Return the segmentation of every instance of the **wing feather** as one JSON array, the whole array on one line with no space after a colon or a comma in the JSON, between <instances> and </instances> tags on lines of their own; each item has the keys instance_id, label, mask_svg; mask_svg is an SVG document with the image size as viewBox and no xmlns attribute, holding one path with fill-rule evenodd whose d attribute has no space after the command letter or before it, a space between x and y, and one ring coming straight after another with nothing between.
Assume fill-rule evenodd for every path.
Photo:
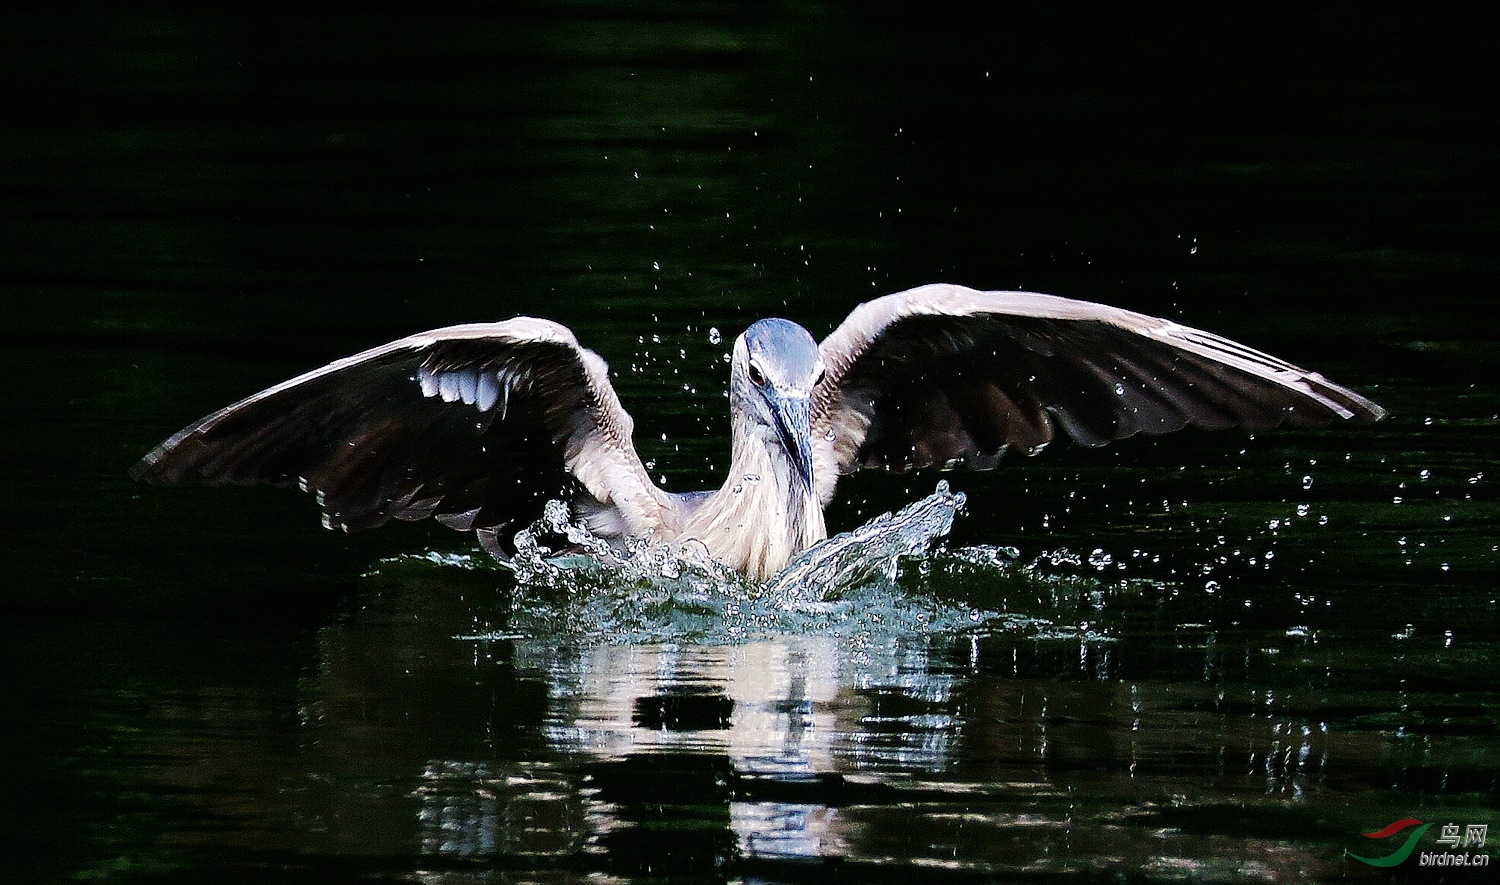
<instances>
[{"instance_id":1,"label":"wing feather","mask_svg":"<svg viewBox=\"0 0 1500 885\"><path fill-rule=\"evenodd\" d=\"M568 329L551 321L522 317L504 322L455 326L417 334L339 360L264 390L190 425L147 454L131 472L139 479L158 483L196 481L214 484L296 485L316 495L327 526L349 530L372 528L390 521L432 518L454 529L480 531L488 544L537 518L546 499L558 497L613 511L623 532L655 536L670 524L674 513L669 497L652 483L632 444L632 420L618 401L603 360L580 345Z\"/></svg>"},{"instance_id":2,"label":"wing feather","mask_svg":"<svg viewBox=\"0 0 1500 885\"><path fill-rule=\"evenodd\" d=\"M1167 320L1104 305L1030 292L986 292L940 283L894 294L861 305L819 345L830 374L814 395L813 416L815 473L823 502L831 500L838 476L868 465L903 470L938 465L990 469L1010 447L1034 455L1061 432L1081 445L1095 446L1137 434L1162 434L1187 427L1265 429L1281 426L1323 426L1338 420L1373 421L1386 414L1377 404L1316 374L1234 341Z\"/></svg>"}]
</instances>

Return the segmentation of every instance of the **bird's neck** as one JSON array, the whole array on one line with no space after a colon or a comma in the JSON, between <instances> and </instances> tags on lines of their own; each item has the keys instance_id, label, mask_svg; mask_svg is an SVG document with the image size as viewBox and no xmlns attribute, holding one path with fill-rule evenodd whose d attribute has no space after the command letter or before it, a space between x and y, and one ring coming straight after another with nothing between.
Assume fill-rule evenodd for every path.
<instances>
[{"instance_id":1,"label":"bird's neck","mask_svg":"<svg viewBox=\"0 0 1500 885\"><path fill-rule=\"evenodd\" d=\"M755 580L764 581L784 568L794 556L827 537L822 508L815 493L801 483L788 459L763 427L736 428L729 475L724 484L691 518L684 534L701 540L712 556L740 570Z\"/></svg>"}]
</instances>

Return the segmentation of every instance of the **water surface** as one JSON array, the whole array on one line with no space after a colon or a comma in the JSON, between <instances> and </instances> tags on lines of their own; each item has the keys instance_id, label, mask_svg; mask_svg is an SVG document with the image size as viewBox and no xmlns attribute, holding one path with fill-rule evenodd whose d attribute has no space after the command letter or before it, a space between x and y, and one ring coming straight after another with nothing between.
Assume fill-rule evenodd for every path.
<instances>
[{"instance_id":1,"label":"water surface","mask_svg":"<svg viewBox=\"0 0 1500 885\"><path fill-rule=\"evenodd\" d=\"M1496 333L1477 317L1496 292L1495 168L1480 21L1437 13L1378 19L1322 7L1293 15L978 13L953 4L537 3L505 11L461 4L334 6L299 15L160 2L116 10L6 11L3 69L17 88L0 145L0 238L9 504L0 623L17 750L2 824L21 881L262 879L424 881L884 881L1433 879L1414 859L1383 873L1344 856L1397 846L1360 836L1406 817L1439 824L1499 824L1498 570ZM137 488L124 473L139 455L195 417L328 360L427 327L532 313L563 321L612 364L644 456L672 491L717 485L727 460L723 354L745 324L778 313L823 334L862 299L935 280L1048 291L1175 317L1316 368L1391 410L1379 426L1270 434L1189 433L1086 451L1060 445L989 474L945 475L968 498L942 553L909 561L896 582L767 628L731 633L722 593L579 631L570 613L645 609L630 587L551 599L476 561L469 538L424 525L348 537L319 530L313 503L285 490ZM939 475L852 477L829 519L842 532L932 493Z\"/></svg>"}]
</instances>

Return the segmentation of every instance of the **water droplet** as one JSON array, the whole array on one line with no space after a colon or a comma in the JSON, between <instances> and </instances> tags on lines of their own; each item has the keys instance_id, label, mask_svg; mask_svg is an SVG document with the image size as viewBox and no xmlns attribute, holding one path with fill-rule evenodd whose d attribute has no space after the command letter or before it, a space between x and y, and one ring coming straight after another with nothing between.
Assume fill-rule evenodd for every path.
<instances>
[{"instance_id":1,"label":"water droplet","mask_svg":"<svg viewBox=\"0 0 1500 885\"><path fill-rule=\"evenodd\" d=\"M1311 489L1314 481L1312 475L1305 475L1302 479L1302 488L1305 490Z\"/></svg>"},{"instance_id":2,"label":"water droplet","mask_svg":"<svg viewBox=\"0 0 1500 885\"><path fill-rule=\"evenodd\" d=\"M1125 392L1125 388L1123 383L1116 383L1114 390L1117 396L1123 396Z\"/></svg>"},{"instance_id":3,"label":"water droplet","mask_svg":"<svg viewBox=\"0 0 1500 885\"><path fill-rule=\"evenodd\" d=\"M720 330L715 327L711 327L708 333L708 341L712 344L716 345L722 342L722 336Z\"/></svg>"}]
</instances>

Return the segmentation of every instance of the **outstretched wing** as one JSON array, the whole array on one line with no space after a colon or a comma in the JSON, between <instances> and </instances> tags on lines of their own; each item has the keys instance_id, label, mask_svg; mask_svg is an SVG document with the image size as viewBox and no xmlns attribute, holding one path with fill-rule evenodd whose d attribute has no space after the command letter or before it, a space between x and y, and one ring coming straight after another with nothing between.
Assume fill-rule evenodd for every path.
<instances>
[{"instance_id":1,"label":"outstretched wing","mask_svg":"<svg viewBox=\"0 0 1500 885\"><path fill-rule=\"evenodd\" d=\"M838 477L866 465L901 470L937 465L992 469L1009 447L1033 455L1062 432L1081 445L1094 446L1138 434L1160 434L1187 427L1265 429L1281 426L1322 426L1337 420L1373 421L1386 414L1377 404L1318 375L1224 338L1166 320L1103 305L1029 292L985 292L941 283L890 295L861 305L819 345L829 373L814 395L813 422L815 473L823 502L831 500Z\"/></svg>"},{"instance_id":2,"label":"outstretched wing","mask_svg":"<svg viewBox=\"0 0 1500 885\"><path fill-rule=\"evenodd\" d=\"M536 520L549 497L573 501L594 514L606 511L619 534L656 535L671 516L670 499L651 482L632 444L633 421L618 402L602 358L581 346L565 326L524 316L501 323L460 325L421 333L342 359L263 391L188 426L144 457L131 472L142 481L297 486L316 495L327 527L354 530L378 526L392 519L415 520L431 516L453 529L478 531L488 543Z\"/></svg>"}]
</instances>

